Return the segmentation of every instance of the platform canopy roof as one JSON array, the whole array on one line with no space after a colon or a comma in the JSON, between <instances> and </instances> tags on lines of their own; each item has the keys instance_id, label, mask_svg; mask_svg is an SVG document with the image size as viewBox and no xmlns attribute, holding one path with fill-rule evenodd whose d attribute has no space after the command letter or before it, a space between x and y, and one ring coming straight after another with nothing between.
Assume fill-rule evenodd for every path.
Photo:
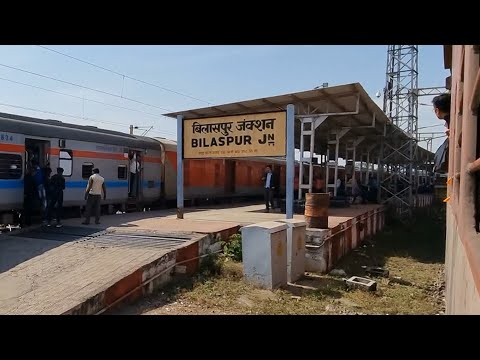
<instances>
[{"instance_id":1,"label":"platform canopy roof","mask_svg":"<svg viewBox=\"0 0 480 360\"><path fill-rule=\"evenodd\" d=\"M288 104L295 104L295 148L300 149L301 122L297 119L314 118L323 115L329 115L316 129L315 133L314 150L316 154L326 154L327 143L335 139L335 133L343 130L344 134L340 141L339 157L345 158L346 144L364 137L358 148L363 149L371 148L372 153L378 153L380 140L386 135L393 141L402 143L408 141L409 137L404 131L392 124L386 115L370 97L359 83L353 83L331 87L324 87L311 90L226 104L169 113L164 116L175 117L180 114L186 119L195 119L246 114L260 112L272 112L286 109ZM433 159L434 154L418 146L417 151L417 158L423 162L428 159ZM385 156L393 150L387 147L384 151ZM397 158L401 162L402 156L392 156L391 159Z\"/></svg>"}]
</instances>

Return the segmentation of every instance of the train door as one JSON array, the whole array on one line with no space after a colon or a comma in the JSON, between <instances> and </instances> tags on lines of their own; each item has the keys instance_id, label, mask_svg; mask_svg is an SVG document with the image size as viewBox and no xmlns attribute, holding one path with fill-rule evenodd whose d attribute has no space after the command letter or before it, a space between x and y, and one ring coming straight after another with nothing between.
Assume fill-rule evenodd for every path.
<instances>
[{"instance_id":1,"label":"train door","mask_svg":"<svg viewBox=\"0 0 480 360\"><path fill-rule=\"evenodd\" d=\"M135 150L129 150L129 181L129 198L137 200L141 200L143 197L143 161L143 152Z\"/></svg>"},{"instance_id":2,"label":"train door","mask_svg":"<svg viewBox=\"0 0 480 360\"><path fill-rule=\"evenodd\" d=\"M29 169L34 163L39 165L41 169L48 167L53 167L50 163L50 141L27 138L25 140L25 168Z\"/></svg>"},{"instance_id":3,"label":"train door","mask_svg":"<svg viewBox=\"0 0 480 360\"><path fill-rule=\"evenodd\" d=\"M225 160L225 181L224 188L225 194L234 194L236 190L235 182L236 184L235 168L236 162L233 160Z\"/></svg>"},{"instance_id":4,"label":"train door","mask_svg":"<svg viewBox=\"0 0 480 360\"><path fill-rule=\"evenodd\" d=\"M25 207L26 223L30 223L30 217L33 211L46 208L46 194L43 190L41 193L36 182L35 170L38 166L45 177L45 169L53 167L50 163L50 141L29 138L25 138L25 160L24 167L25 171L24 186L24 194L29 194L31 195L26 197L24 205Z\"/></svg>"}]
</instances>

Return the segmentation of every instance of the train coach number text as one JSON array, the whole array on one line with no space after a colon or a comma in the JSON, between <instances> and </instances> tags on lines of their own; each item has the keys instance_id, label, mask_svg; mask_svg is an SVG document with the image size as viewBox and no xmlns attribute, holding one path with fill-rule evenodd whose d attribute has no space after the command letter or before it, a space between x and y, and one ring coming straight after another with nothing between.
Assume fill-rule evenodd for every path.
<instances>
[{"instance_id":1,"label":"train coach number text","mask_svg":"<svg viewBox=\"0 0 480 360\"><path fill-rule=\"evenodd\" d=\"M9 134L5 133L0 133L0 141L9 142L13 141L13 136Z\"/></svg>"}]
</instances>

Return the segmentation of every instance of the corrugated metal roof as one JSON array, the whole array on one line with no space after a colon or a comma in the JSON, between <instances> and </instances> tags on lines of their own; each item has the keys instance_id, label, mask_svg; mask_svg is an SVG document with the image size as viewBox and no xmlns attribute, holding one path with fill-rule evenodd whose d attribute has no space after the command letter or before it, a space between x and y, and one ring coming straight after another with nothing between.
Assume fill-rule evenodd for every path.
<instances>
[{"instance_id":1,"label":"corrugated metal roof","mask_svg":"<svg viewBox=\"0 0 480 360\"><path fill-rule=\"evenodd\" d=\"M181 114L185 119L219 117L225 116L246 114L260 112L272 112L286 109L288 104L294 104L296 115L314 115L356 112L358 102L358 113L347 115L331 115L315 130L315 153L320 154L325 153L331 130L339 130L343 128L351 128L342 139L342 143L355 140L362 136L366 136L361 146L371 146L379 143L379 139L383 136L385 127L394 126L386 115L370 97L359 83L352 83L331 87L321 88L305 91L220 105L169 113L163 115L174 118ZM295 121L295 147L300 148L300 121ZM406 133L397 128L396 139L406 141L410 138ZM434 157L432 153L418 146L421 157ZM345 146L340 146L339 157L345 157ZM376 121L373 126L373 117Z\"/></svg>"}]
</instances>

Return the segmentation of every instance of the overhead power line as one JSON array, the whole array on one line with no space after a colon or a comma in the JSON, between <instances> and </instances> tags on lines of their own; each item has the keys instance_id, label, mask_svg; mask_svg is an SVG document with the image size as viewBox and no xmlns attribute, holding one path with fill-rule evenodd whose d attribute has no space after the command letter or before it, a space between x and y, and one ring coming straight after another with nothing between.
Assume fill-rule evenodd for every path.
<instances>
[{"instance_id":1,"label":"overhead power line","mask_svg":"<svg viewBox=\"0 0 480 360\"><path fill-rule=\"evenodd\" d=\"M33 108L27 107L6 103L0 102L0 105L3 106L32 111L44 113L54 115L67 117L80 119L82 120L86 120L94 122L107 124L121 127L126 130L127 125L122 123L115 122L97 119L97 118L82 117L80 116L49 111ZM171 132L167 132L155 131L154 132L162 134L171 135L175 135Z\"/></svg>"},{"instance_id":2,"label":"overhead power line","mask_svg":"<svg viewBox=\"0 0 480 360\"><path fill-rule=\"evenodd\" d=\"M119 98L138 103L143 105L168 111L172 113L172 110L154 105L146 103L133 99L125 97L121 95L110 93L105 91L92 88L81 85L67 81L55 78L45 75L33 72L8 65L0 63L0 67L1 66L18 71L26 73L40 77L49 79L55 81L74 86L92 91L108 95Z\"/></svg>"},{"instance_id":3,"label":"overhead power line","mask_svg":"<svg viewBox=\"0 0 480 360\"><path fill-rule=\"evenodd\" d=\"M136 78L129 76L107 68L87 61L78 58L50 48L42 45L36 45L39 47L55 53L75 60L89 65L112 73L122 77L128 79L142 83L166 91L182 96L195 100L206 103L210 105L214 105L213 104L205 100L200 99L180 92L155 84Z\"/></svg>"},{"instance_id":4,"label":"overhead power line","mask_svg":"<svg viewBox=\"0 0 480 360\"><path fill-rule=\"evenodd\" d=\"M12 83L37 89L53 93L70 97L82 100L96 103L118 108L136 112L160 118L164 116L162 115L155 114L131 108L121 106L107 103L87 98L57 91L25 83L20 82L5 78L1 77L0 76L0 80L6 81Z\"/></svg>"}]
</instances>

